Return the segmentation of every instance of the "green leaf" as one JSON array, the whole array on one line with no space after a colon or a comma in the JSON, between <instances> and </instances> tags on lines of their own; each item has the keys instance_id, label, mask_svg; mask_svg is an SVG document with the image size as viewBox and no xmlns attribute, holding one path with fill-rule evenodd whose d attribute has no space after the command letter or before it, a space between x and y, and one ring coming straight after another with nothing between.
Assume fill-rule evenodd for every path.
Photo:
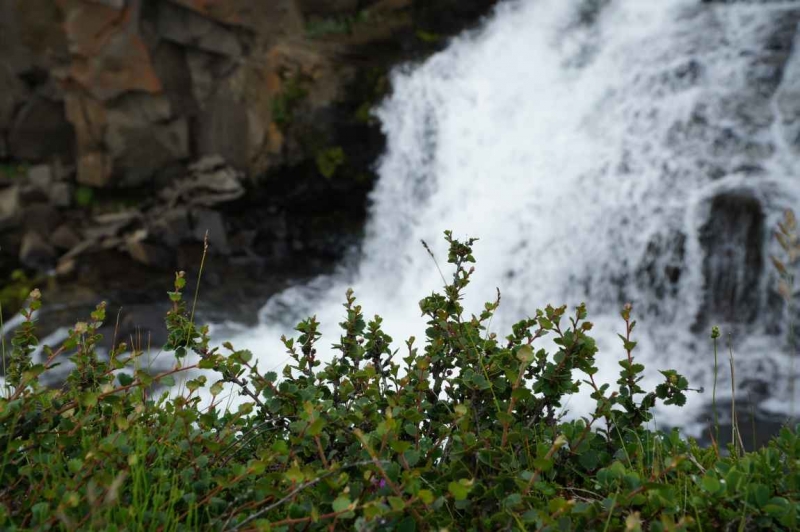
<instances>
[{"instance_id":1,"label":"green leaf","mask_svg":"<svg viewBox=\"0 0 800 532\"><path fill-rule=\"evenodd\" d=\"M767 505L770 497L770 488L764 484L756 483L754 484L750 484L747 489L747 494L748 500L752 502L756 507L761 508Z\"/></svg>"},{"instance_id":2,"label":"green leaf","mask_svg":"<svg viewBox=\"0 0 800 532\"><path fill-rule=\"evenodd\" d=\"M302 471L298 467L293 467L284 473L285 478L291 482L296 483L300 483L304 481L306 477Z\"/></svg>"},{"instance_id":3,"label":"green leaf","mask_svg":"<svg viewBox=\"0 0 800 532\"><path fill-rule=\"evenodd\" d=\"M425 489L421 489L417 494L420 500L425 504L432 504L435 499L433 493L429 490Z\"/></svg>"},{"instance_id":4,"label":"green leaf","mask_svg":"<svg viewBox=\"0 0 800 532\"><path fill-rule=\"evenodd\" d=\"M399 532L416 532L417 529L416 522L412 516L407 516L398 523L396 530Z\"/></svg>"},{"instance_id":5,"label":"green leaf","mask_svg":"<svg viewBox=\"0 0 800 532\"><path fill-rule=\"evenodd\" d=\"M343 512L347 511L351 509L351 505L352 503L348 496L344 495L341 495L335 499L332 503L332 507L335 512Z\"/></svg>"},{"instance_id":6,"label":"green leaf","mask_svg":"<svg viewBox=\"0 0 800 532\"><path fill-rule=\"evenodd\" d=\"M588 450L580 454L579 463L587 470L592 471L598 466L599 462L599 457L597 452L593 450Z\"/></svg>"},{"instance_id":7,"label":"green leaf","mask_svg":"<svg viewBox=\"0 0 800 532\"><path fill-rule=\"evenodd\" d=\"M414 467L419 461L421 456L419 451L415 449L409 449L402 454L410 467Z\"/></svg>"},{"instance_id":8,"label":"green leaf","mask_svg":"<svg viewBox=\"0 0 800 532\"><path fill-rule=\"evenodd\" d=\"M215 382L210 388L210 392L212 396L216 396L220 394L223 390L224 388L224 384L222 380Z\"/></svg>"},{"instance_id":9,"label":"green leaf","mask_svg":"<svg viewBox=\"0 0 800 532\"><path fill-rule=\"evenodd\" d=\"M82 460L78 459L71 459L67 462L69 473L76 474L82 470L84 464Z\"/></svg>"},{"instance_id":10,"label":"green leaf","mask_svg":"<svg viewBox=\"0 0 800 532\"><path fill-rule=\"evenodd\" d=\"M133 384L134 379L132 376L126 373L119 373L118 375L118 379L120 383L120 385L125 386L129 386L132 382Z\"/></svg>"},{"instance_id":11,"label":"green leaf","mask_svg":"<svg viewBox=\"0 0 800 532\"><path fill-rule=\"evenodd\" d=\"M528 345L522 345L517 352L517 358L524 364L528 364L534 361L535 356L532 348Z\"/></svg>"},{"instance_id":12,"label":"green leaf","mask_svg":"<svg viewBox=\"0 0 800 532\"><path fill-rule=\"evenodd\" d=\"M716 477L706 474L703 478L701 483L703 490L711 494L715 494L719 492L721 487L721 483Z\"/></svg>"},{"instance_id":13,"label":"green leaf","mask_svg":"<svg viewBox=\"0 0 800 532\"><path fill-rule=\"evenodd\" d=\"M457 501L466 500L471 487L471 482L464 479L457 482L453 481L448 484L448 490L453 497Z\"/></svg>"},{"instance_id":14,"label":"green leaf","mask_svg":"<svg viewBox=\"0 0 800 532\"><path fill-rule=\"evenodd\" d=\"M401 511L405 509L405 501L401 497L393 496L388 497L388 501L393 511Z\"/></svg>"}]
</instances>

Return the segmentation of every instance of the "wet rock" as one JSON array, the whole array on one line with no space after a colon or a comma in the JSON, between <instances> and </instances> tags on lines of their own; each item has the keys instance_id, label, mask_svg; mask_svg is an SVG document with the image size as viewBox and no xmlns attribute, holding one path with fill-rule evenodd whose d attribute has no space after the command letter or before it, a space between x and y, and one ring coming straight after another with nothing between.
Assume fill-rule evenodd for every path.
<instances>
[{"instance_id":1,"label":"wet rock","mask_svg":"<svg viewBox=\"0 0 800 532\"><path fill-rule=\"evenodd\" d=\"M780 87L778 88L776 100L780 123L780 131L788 145L792 147L795 153L800 153L800 54L794 52L786 65ZM795 35L796 42L799 35Z\"/></svg>"},{"instance_id":2,"label":"wet rock","mask_svg":"<svg viewBox=\"0 0 800 532\"><path fill-rule=\"evenodd\" d=\"M56 258L56 253L52 246L37 231L27 231L22 239L19 256L20 263L30 268L41 270L46 270L53 266Z\"/></svg>"},{"instance_id":3,"label":"wet rock","mask_svg":"<svg viewBox=\"0 0 800 532\"><path fill-rule=\"evenodd\" d=\"M658 315L665 308L664 299L673 298L678 294L680 278L685 267L684 263L686 242L686 235L678 231L669 231L662 234L656 234L648 244L644 255L636 272L636 279L637 287L641 293L645 293L649 296L642 298L646 303L645 312Z\"/></svg>"},{"instance_id":4,"label":"wet rock","mask_svg":"<svg viewBox=\"0 0 800 532\"><path fill-rule=\"evenodd\" d=\"M710 320L716 319L731 323L752 323L762 309L759 286L764 270L762 255L765 235L765 216L759 200L746 191L732 191L719 194L710 200L708 220L700 230L700 242L704 251L703 268L705 283L704 303L699 318L703 326Z\"/></svg>"}]
</instances>

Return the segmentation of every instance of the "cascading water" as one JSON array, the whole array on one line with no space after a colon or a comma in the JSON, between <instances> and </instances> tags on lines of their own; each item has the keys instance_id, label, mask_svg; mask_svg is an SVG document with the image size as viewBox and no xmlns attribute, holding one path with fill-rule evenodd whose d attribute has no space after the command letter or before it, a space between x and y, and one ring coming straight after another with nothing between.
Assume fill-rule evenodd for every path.
<instances>
[{"instance_id":1,"label":"cascading water","mask_svg":"<svg viewBox=\"0 0 800 532\"><path fill-rule=\"evenodd\" d=\"M477 310L500 289L504 298L492 328L499 333L544 305L587 303L600 349L601 381L615 382L621 355L619 308L630 300L638 319L636 358L647 366L654 383L657 369L676 368L707 393L690 395L689 411L661 411L660 422L685 425L709 399L713 357L709 329L714 323L731 332L739 377L770 381L772 399L761 406L788 411L789 352L785 345L783 307L776 299L767 256L778 251L769 234L785 208L798 205L798 129L800 114L800 54L791 55L791 44L800 15L798 2L714 4L697 0L533 0L503 2L481 30L467 33L422 65L398 69L393 75L393 94L377 111L388 139L371 205L371 215L358 263L336 274L284 292L268 302L261 316L263 325L232 342L259 355L261 368L281 366L286 360L279 337L312 312L322 324L322 347L338 341L345 289L352 285L368 316L380 313L399 350L408 336L424 336L418 300L443 284L437 269L419 242L427 241L445 266L443 231L451 228L457 237L476 236L477 271L468 290L467 310ZM575 397L567 408L579 414L591 406L588 397ZM725 390L726 372L720 372L720 387Z\"/></svg>"}]
</instances>

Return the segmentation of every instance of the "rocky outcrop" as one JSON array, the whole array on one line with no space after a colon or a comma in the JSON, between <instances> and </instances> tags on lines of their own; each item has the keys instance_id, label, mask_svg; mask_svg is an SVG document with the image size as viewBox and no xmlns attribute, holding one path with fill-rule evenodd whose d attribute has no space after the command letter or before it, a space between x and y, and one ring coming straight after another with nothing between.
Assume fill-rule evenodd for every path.
<instances>
[{"instance_id":1,"label":"rocky outcrop","mask_svg":"<svg viewBox=\"0 0 800 532\"><path fill-rule=\"evenodd\" d=\"M286 262L296 253L315 253L332 258L344 249L332 235L358 231L372 177L372 165L382 148L382 135L367 111L388 89L385 74L390 65L426 54L442 44L441 36L467 27L497 0L269 0L0 0L0 249L5 257L0 269L2 279L16 266L71 275L91 254L112 251L149 266L168 268L185 263L183 247L201 245L208 230L212 252L236 261Z\"/></svg>"},{"instance_id":2,"label":"rocky outcrop","mask_svg":"<svg viewBox=\"0 0 800 532\"><path fill-rule=\"evenodd\" d=\"M1 0L0 51L4 68L0 70L0 134L3 140L1 158L38 162L56 159L76 164L78 182L97 187L137 187L161 184L170 167L209 155L218 155L238 169L259 176L272 167L301 160L308 127L292 128L292 115L313 115L323 137L330 124L321 124L319 110L333 108L348 96L345 91L365 62L381 65L401 57L419 24L432 31L456 31L484 12L494 1L341 0L337 1L297 0L202 0Z\"/></svg>"}]
</instances>

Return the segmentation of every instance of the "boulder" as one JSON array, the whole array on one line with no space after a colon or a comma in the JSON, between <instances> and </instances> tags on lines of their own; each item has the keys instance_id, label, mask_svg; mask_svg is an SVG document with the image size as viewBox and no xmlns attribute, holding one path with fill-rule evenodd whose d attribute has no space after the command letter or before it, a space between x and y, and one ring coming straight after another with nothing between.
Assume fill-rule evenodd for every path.
<instances>
[{"instance_id":1,"label":"boulder","mask_svg":"<svg viewBox=\"0 0 800 532\"><path fill-rule=\"evenodd\" d=\"M715 319L733 323L750 323L755 320L761 308L761 291L757 289L764 273L762 253L766 232L765 217L760 201L746 190L721 193L711 199L707 221L700 230L700 242L704 252L703 269L705 280L704 303L700 315L706 321Z\"/></svg>"},{"instance_id":2,"label":"boulder","mask_svg":"<svg viewBox=\"0 0 800 532\"><path fill-rule=\"evenodd\" d=\"M79 236L75 230L68 224L62 224L53 232L49 239L50 243L57 249L65 251L72 249L79 245L81 241Z\"/></svg>"},{"instance_id":3,"label":"boulder","mask_svg":"<svg viewBox=\"0 0 800 532\"><path fill-rule=\"evenodd\" d=\"M37 165L28 169L27 175L29 183L41 191L46 192L51 185L54 179L52 169L49 165Z\"/></svg>"},{"instance_id":4,"label":"boulder","mask_svg":"<svg viewBox=\"0 0 800 532\"><path fill-rule=\"evenodd\" d=\"M51 184L47 191L47 196L50 204L55 207L62 208L68 208L72 205L72 201L74 193L74 189L72 184L64 182L58 182Z\"/></svg>"},{"instance_id":5,"label":"boulder","mask_svg":"<svg viewBox=\"0 0 800 532\"><path fill-rule=\"evenodd\" d=\"M40 270L45 270L51 268L54 264L57 255L54 249L45 239L42 235L35 231L28 231L23 235L19 256L20 263L30 268Z\"/></svg>"}]
</instances>

